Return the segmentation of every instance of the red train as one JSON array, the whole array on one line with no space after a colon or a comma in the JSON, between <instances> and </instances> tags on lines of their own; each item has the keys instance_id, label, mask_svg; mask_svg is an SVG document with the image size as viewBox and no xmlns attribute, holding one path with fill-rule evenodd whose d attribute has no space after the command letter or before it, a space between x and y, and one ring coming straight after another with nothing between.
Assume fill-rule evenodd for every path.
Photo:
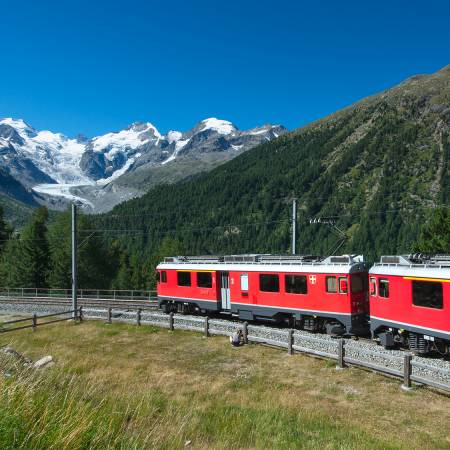
<instances>
[{"instance_id":1,"label":"red train","mask_svg":"<svg viewBox=\"0 0 450 450\"><path fill-rule=\"evenodd\" d=\"M226 312L245 320L252 320L260 318L288 322L293 326L312 331L325 331L335 334L363 334L368 330L367 268L361 257L352 255L332 256L325 259L312 256L233 255L221 257L178 257L168 258L156 268L159 272L158 295L159 306L166 312Z\"/></svg>"},{"instance_id":2,"label":"red train","mask_svg":"<svg viewBox=\"0 0 450 450\"><path fill-rule=\"evenodd\" d=\"M437 255L433 257L424 257L419 254L409 256L382 256L380 262L370 268L369 281L370 307L370 326L373 337L378 339L386 347L392 347L397 343L417 353L423 354L433 350L448 354L450 349L450 255Z\"/></svg>"},{"instance_id":3,"label":"red train","mask_svg":"<svg viewBox=\"0 0 450 450\"><path fill-rule=\"evenodd\" d=\"M166 312L200 313L215 312L224 312L244 320L262 319L288 322L292 327L338 335L363 335L371 332L372 337L388 348L398 345L408 348L417 353L427 353L434 350L450 355L450 255L439 255L427 257L421 255L401 256L384 256L369 271L361 256L346 255L323 258L312 256L234 255L219 257L170 257L158 266L158 305Z\"/></svg>"}]
</instances>

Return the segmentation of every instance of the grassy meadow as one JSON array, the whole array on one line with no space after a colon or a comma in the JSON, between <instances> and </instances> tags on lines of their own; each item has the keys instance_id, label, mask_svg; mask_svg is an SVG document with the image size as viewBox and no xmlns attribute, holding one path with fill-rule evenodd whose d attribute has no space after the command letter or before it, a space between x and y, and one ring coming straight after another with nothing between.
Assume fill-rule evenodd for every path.
<instances>
[{"instance_id":1,"label":"grassy meadow","mask_svg":"<svg viewBox=\"0 0 450 450\"><path fill-rule=\"evenodd\" d=\"M334 363L301 355L288 356L286 352L258 345L232 348L225 337L205 338L195 333L121 324L108 324L93 321L80 324L66 323L39 328L35 333L28 330L0 335L0 348L9 345L34 360L51 354L56 362L55 366L38 371L21 367L9 356L0 352L0 448L5 449L83 449L87 448L230 449L318 449L425 449L450 448L450 397L424 388L406 392L400 390L400 382L355 368L336 370Z\"/></svg>"}]
</instances>

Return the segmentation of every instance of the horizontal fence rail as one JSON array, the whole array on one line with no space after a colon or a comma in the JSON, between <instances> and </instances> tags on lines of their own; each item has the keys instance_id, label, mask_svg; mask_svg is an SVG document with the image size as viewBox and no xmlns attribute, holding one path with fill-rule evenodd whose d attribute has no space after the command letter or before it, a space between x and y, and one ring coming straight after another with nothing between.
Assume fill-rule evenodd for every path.
<instances>
[{"instance_id":1,"label":"horizontal fence rail","mask_svg":"<svg viewBox=\"0 0 450 450\"><path fill-rule=\"evenodd\" d=\"M34 330L40 326L56 323L64 321L73 320L73 313L75 313L75 319L81 321L82 321L83 317L83 312L81 307L76 310L72 310L49 314L41 315L33 314L33 316L4 322L0 322L0 333L3 333L15 331L32 328ZM51 319L53 320L46 320L44 323L39 321L43 319ZM64 315L69 315L69 317L59 318ZM32 321L25 325L21 324ZM59 319L52 319L55 317ZM13 326L19 324L19 326Z\"/></svg>"},{"instance_id":2,"label":"horizontal fence rail","mask_svg":"<svg viewBox=\"0 0 450 450\"><path fill-rule=\"evenodd\" d=\"M78 289L78 298L97 299L118 299L141 300L148 300L156 297L156 291L152 290L108 290L86 289ZM71 298L72 294L72 289L47 289L25 288L6 288L0 287L0 297L11 298Z\"/></svg>"},{"instance_id":3,"label":"horizontal fence rail","mask_svg":"<svg viewBox=\"0 0 450 450\"><path fill-rule=\"evenodd\" d=\"M107 306L128 305L132 308L142 307L143 308L155 308L157 305L157 300L156 291L148 290L107 290L79 289L77 297L79 304L86 306L100 306L104 304ZM72 289L46 289L24 288L0 288L0 302L29 303L36 302L48 304L70 303L72 300Z\"/></svg>"}]
</instances>

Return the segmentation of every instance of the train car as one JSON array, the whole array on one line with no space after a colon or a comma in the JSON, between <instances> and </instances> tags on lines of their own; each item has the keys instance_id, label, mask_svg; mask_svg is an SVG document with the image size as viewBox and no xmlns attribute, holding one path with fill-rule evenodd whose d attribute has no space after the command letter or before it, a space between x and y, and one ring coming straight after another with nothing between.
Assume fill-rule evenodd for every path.
<instances>
[{"instance_id":1,"label":"train car","mask_svg":"<svg viewBox=\"0 0 450 450\"><path fill-rule=\"evenodd\" d=\"M382 256L380 262L373 265L369 272L370 324L372 336L388 349L398 344L420 355L435 350L449 355L450 347L450 255L438 255L431 257L419 255L408 256Z\"/></svg>"},{"instance_id":2,"label":"train car","mask_svg":"<svg viewBox=\"0 0 450 450\"><path fill-rule=\"evenodd\" d=\"M331 334L362 334L368 331L367 268L361 256L347 255L324 258L309 256L245 255L233 255L220 257L170 257L158 265L158 304L166 312L223 312L244 320L253 320L262 319L288 322L295 327L311 331L325 331Z\"/></svg>"}]
</instances>

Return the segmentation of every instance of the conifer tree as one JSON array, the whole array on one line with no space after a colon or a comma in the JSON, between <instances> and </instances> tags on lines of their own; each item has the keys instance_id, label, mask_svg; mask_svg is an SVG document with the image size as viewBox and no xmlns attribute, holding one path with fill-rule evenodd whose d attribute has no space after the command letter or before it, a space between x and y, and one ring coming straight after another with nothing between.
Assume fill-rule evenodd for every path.
<instances>
[{"instance_id":1,"label":"conifer tree","mask_svg":"<svg viewBox=\"0 0 450 450\"><path fill-rule=\"evenodd\" d=\"M53 225L49 228L50 264L50 270L48 276L48 281L51 288L70 289L72 281L71 274L71 231L70 212L65 212L59 216Z\"/></svg>"},{"instance_id":2,"label":"conifer tree","mask_svg":"<svg viewBox=\"0 0 450 450\"><path fill-rule=\"evenodd\" d=\"M116 250L104 241L102 237L95 233L90 232L89 218L80 214L78 218L78 285L80 289L109 289L117 269L117 261ZM51 267L48 278L51 288L71 289L71 216L69 210L59 216L49 231L50 253Z\"/></svg>"},{"instance_id":3,"label":"conifer tree","mask_svg":"<svg viewBox=\"0 0 450 450\"><path fill-rule=\"evenodd\" d=\"M182 243L178 239L168 236L166 236L150 259L148 265L148 279L149 287L153 289L156 285L156 274L155 270L157 265L162 261L164 257L181 255L185 254L185 248Z\"/></svg>"},{"instance_id":4,"label":"conifer tree","mask_svg":"<svg viewBox=\"0 0 450 450\"><path fill-rule=\"evenodd\" d=\"M415 250L420 252L429 254L440 253L450 253L450 207L440 208L433 211L429 221L422 229L417 243L415 247Z\"/></svg>"},{"instance_id":5,"label":"conifer tree","mask_svg":"<svg viewBox=\"0 0 450 450\"><path fill-rule=\"evenodd\" d=\"M40 288L47 288L47 278L49 267L49 247L47 237L47 229L48 211L44 206L35 211L20 235L16 238L9 240L3 252L0 272L3 284L9 287Z\"/></svg>"},{"instance_id":6,"label":"conifer tree","mask_svg":"<svg viewBox=\"0 0 450 450\"><path fill-rule=\"evenodd\" d=\"M120 255L119 262L119 268L116 276L112 284L112 289L121 290L128 290L134 288L133 281L133 270L130 263L130 259L129 255L127 251L122 251Z\"/></svg>"},{"instance_id":7,"label":"conifer tree","mask_svg":"<svg viewBox=\"0 0 450 450\"><path fill-rule=\"evenodd\" d=\"M20 243L18 237L11 237L6 243L3 248L0 261L0 286L11 288L18 287L22 287L21 273L18 269L17 263L20 252Z\"/></svg>"},{"instance_id":8,"label":"conifer tree","mask_svg":"<svg viewBox=\"0 0 450 450\"><path fill-rule=\"evenodd\" d=\"M12 228L9 224L8 225L4 219L4 211L2 206L0 206L0 253L5 246L12 233Z\"/></svg>"}]
</instances>

